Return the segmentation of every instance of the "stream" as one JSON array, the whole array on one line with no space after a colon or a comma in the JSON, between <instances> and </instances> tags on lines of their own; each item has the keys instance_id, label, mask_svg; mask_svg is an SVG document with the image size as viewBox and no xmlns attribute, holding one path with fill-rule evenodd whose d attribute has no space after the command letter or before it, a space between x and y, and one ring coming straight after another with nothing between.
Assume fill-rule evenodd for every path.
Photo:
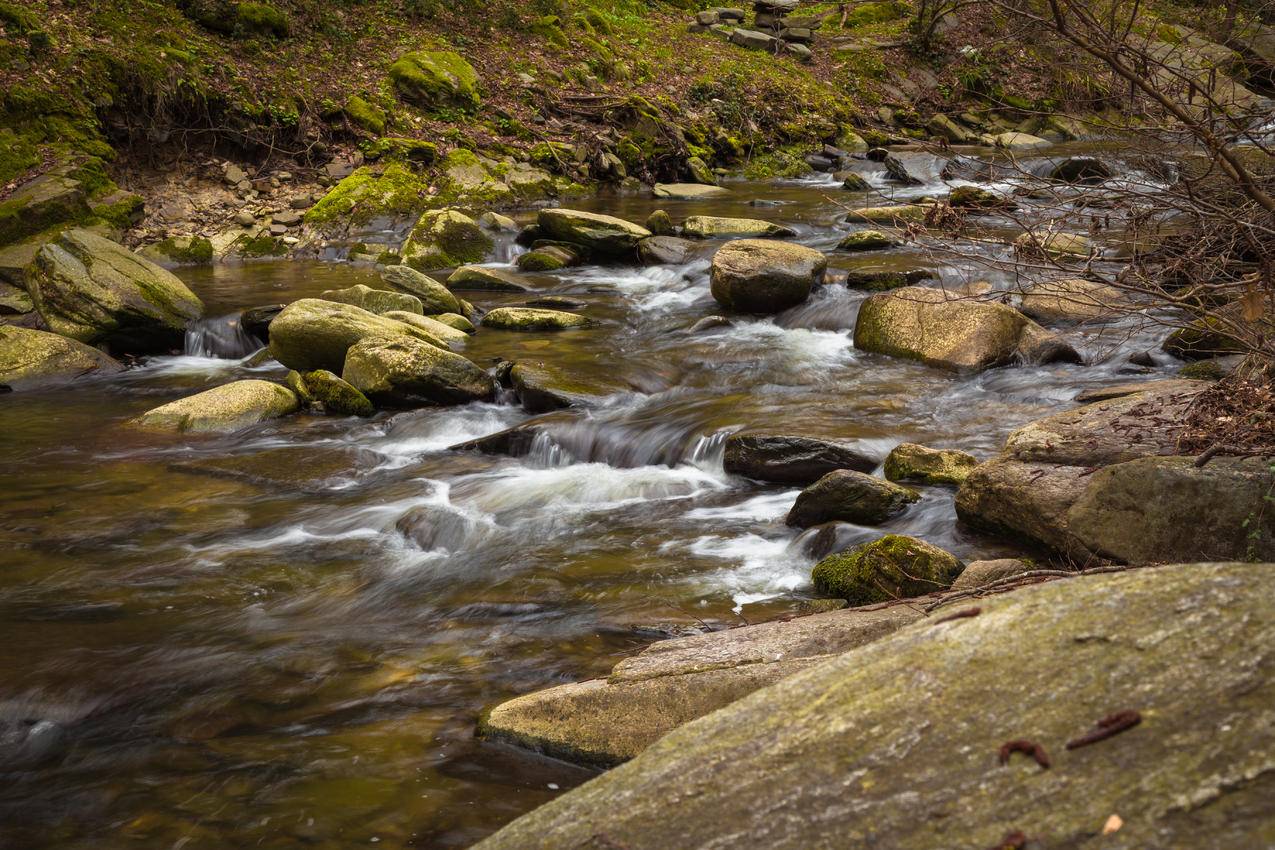
<instances>
[{"instance_id":1,"label":"stream","mask_svg":"<svg viewBox=\"0 0 1275 850\"><path fill-rule=\"evenodd\" d=\"M798 491L726 475L721 464L724 438L744 428L831 438L883 458L901 440L989 456L1023 423L1071 406L1081 390L1172 374L1179 364L1157 350L1165 331L1132 320L1064 331L1088 365L1017 366L964 376L854 350L850 338L863 293L830 284L787 313L689 333L696 320L721 312L709 294L709 259L718 243L704 242L693 261L681 266L590 266L530 277L538 292L574 298L596 326L557 334L480 330L460 352L486 368L501 360L538 361L617 387L601 406L532 417L511 401L380 414L367 420L301 414L226 436L162 438L120 427L126 420L165 402L242 377L283 379L280 365L246 366L252 346L233 323L240 310L359 284L384 287L372 267L303 261L265 262L177 270L206 304L208 318L189 332L186 355L154 358L120 375L0 400L0 465L6 472L0 507L0 848L342 848L358 845L463 848L593 775L582 769L474 739L475 720L486 706L540 688L605 674L617 661L657 639L789 615L811 596L809 538L782 521ZM698 202L659 201L639 194L602 196L572 205L642 222L652 210L761 218L792 226L800 242L827 252L833 269L929 269L945 287L985 279L1001 290L1016 286L1011 273L986 271L984 260L1011 257L1007 244L971 240L937 253L914 246L858 255L836 252L845 205L886 202L846 192L829 176L766 183L730 182L732 197ZM924 487L924 500L882 528L843 527L841 545L870 541L885 531L917 535L968 560L1017 552L956 525L951 489ZM534 419L542 423L530 454L515 459L448 448ZM899 200L948 192L934 174L921 186L892 190L875 174L872 183ZM461 293L483 308L524 303L527 293ZM1151 350L1157 367L1131 367L1129 355ZM1018 231L992 216L981 225L987 233ZM497 255L507 263L519 250L507 236ZM1113 162L1117 180L1149 179ZM1093 152L1074 144L1047 152Z\"/></svg>"}]
</instances>

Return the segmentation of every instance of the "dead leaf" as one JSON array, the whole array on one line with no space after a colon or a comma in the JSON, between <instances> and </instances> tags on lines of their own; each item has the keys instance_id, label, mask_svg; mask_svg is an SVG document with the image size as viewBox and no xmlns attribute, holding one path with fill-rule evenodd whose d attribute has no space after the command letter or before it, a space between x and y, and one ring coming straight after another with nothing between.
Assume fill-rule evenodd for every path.
<instances>
[{"instance_id":1,"label":"dead leaf","mask_svg":"<svg viewBox=\"0 0 1275 850\"><path fill-rule=\"evenodd\" d=\"M1118 814L1112 814L1107 820L1103 828L1103 835L1107 835L1112 834L1121 829L1123 825L1123 821Z\"/></svg>"},{"instance_id":2,"label":"dead leaf","mask_svg":"<svg viewBox=\"0 0 1275 850\"><path fill-rule=\"evenodd\" d=\"M1262 318L1264 311L1264 300L1263 293L1255 287L1250 286L1241 298L1242 315L1245 321L1252 323Z\"/></svg>"}]
</instances>

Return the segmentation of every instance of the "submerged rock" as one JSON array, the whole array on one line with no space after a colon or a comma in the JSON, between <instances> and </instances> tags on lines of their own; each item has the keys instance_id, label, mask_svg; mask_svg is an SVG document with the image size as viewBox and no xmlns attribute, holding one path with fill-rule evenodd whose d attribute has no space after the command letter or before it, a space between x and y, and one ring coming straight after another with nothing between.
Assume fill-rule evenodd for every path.
<instances>
[{"instance_id":1,"label":"submerged rock","mask_svg":"<svg viewBox=\"0 0 1275 850\"><path fill-rule=\"evenodd\" d=\"M804 302L815 285L822 281L828 262L820 252L804 246L773 241L745 239L729 242L717 251L712 260L711 277L711 292L716 301L726 309L737 312L765 314L777 313Z\"/></svg>"},{"instance_id":2,"label":"submerged rock","mask_svg":"<svg viewBox=\"0 0 1275 850\"><path fill-rule=\"evenodd\" d=\"M146 429L172 431L180 433L222 433L234 431L295 412L299 409L299 400L291 390L272 382L260 380L241 380L184 398L151 410L134 420L135 424Z\"/></svg>"},{"instance_id":3,"label":"submerged rock","mask_svg":"<svg viewBox=\"0 0 1275 850\"><path fill-rule=\"evenodd\" d=\"M870 472L876 467L877 461L855 449L833 442L809 437L753 433L742 433L729 436L724 445L724 467L726 472L766 482L806 486L814 483L830 472L842 469Z\"/></svg>"},{"instance_id":4,"label":"submerged rock","mask_svg":"<svg viewBox=\"0 0 1275 850\"><path fill-rule=\"evenodd\" d=\"M477 850L585 847L601 843L629 849L751 847L791 850L834 846L926 850L938 847L1001 847L1016 830L1043 847L1257 847L1268 841L1270 752L1275 745L1275 679L1261 673L1275 661L1275 600L1252 589L1272 572L1268 565L1194 564L1052 582L979 601L980 616L943 623L928 619L795 675L668 734L631 762L553 800L480 843ZM1141 724L1091 746L1068 750L1066 743L1092 732L1104 717L1129 710L1139 712ZM1024 736L1043 747L1053 762L1048 770L1017 754L1003 767L997 763L1002 744ZM1101 834L1116 812L1120 831Z\"/></svg>"},{"instance_id":5,"label":"submerged rock","mask_svg":"<svg viewBox=\"0 0 1275 850\"><path fill-rule=\"evenodd\" d=\"M920 494L912 490L858 471L843 469L828 473L800 493L786 519L787 525L805 528L831 521L841 521L864 525L878 525L905 511L908 505L920 500Z\"/></svg>"},{"instance_id":6,"label":"submerged rock","mask_svg":"<svg viewBox=\"0 0 1275 850\"><path fill-rule=\"evenodd\" d=\"M598 403L608 396L627 389L618 385L584 380L566 373L560 369L538 363L517 363L509 370L510 381L524 409L532 413L541 413L562 408L585 406Z\"/></svg>"},{"instance_id":7,"label":"submerged rock","mask_svg":"<svg viewBox=\"0 0 1275 850\"><path fill-rule=\"evenodd\" d=\"M87 375L122 372L123 366L105 354L80 342L55 334L27 328L0 325L0 386L17 392L65 383Z\"/></svg>"},{"instance_id":8,"label":"submerged rock","mask_svg":"<svg viewBox=\"0 0 1275 850\"><path fill-rule=\"evenodd\" d=\"M474 401L491 401L495 395L495 382L486 372L464 357L410 337L374 337L361 339L349 348L341 378L379 405L403 407L437 404L462 404Z\"/></svg>"},{"instance_id":9,"label":"submerged rock","mask_svg":"<svg viewBox=\"0 0 1275 850\"><path fill-rule=\"evenodd\" d=\"M716 710L744 696L849 649L880 639L923 616L911 607L898 606L876 610L841 610L780 622L772 622L655 643L617 665L607 679L568 684L529 694L500 704L481 718L479 732L486 739L508 743L578 763L611 766L633 758L675 727Z\"/></svg>"},{"instance_id":10,"label":"submerged rock","mask_svg":"<svg viewBox=\"0 0 1275 850\"><path fill-rule=\"evenodd\" d=\"M443 343L425 331L403 322L374 314L355 306L316 299L302 299L289 305L270 324L271 350L277 360L285 366L304 372L323 369L336 373L343 369L347 350L359 340L376 337L412 337L433 345L445 347Z\"/></svg>"},{"instance_id":11,"label":"submerged rock","mask_svg":"<svg viewBox=\"0 0 1275 850\"><path fill-rule=\"evenodd\" d=\"M1040 362L1077 361L1080 356L1066 344L1053 345L1055 338L1022 314L1006 305L953 298L939 289L908 287L871 296L861 306L854 333L854 345L860 350L917 360L932 366L957 371L977 371L1007 364L1019 357Z\"/></svg>"},{"instance_id":12,"label":"submerged rock","mask_svg":"<svg viewBox=\"0 0 1275 850\"><path fill-rule=\"evenodd\" d=\"M811 572L816 590L827 596L846 599L853 605L866 605L925 595L948 587L964 567L955 556L922 540L902 535L887 535L877 540L860 546L848 552L831 555L820 561Z\"/></svg>"},{"instance_id":13,"label":"submerged rock","mask_svg":"<svg viewBox=\"0 0 1275 850\"><path fill-rule=\"evenodd\" d=\"M697 215L689 217L683 222L683 232L687 237L700 239L719 238L788 238L796 235L796 231L788 227L757 219Z\"/></svg>"},{"instance_id":14,"label":"submerged rock","mask_svg":"<svg viewBox=\"0 0 1275 850\"><path fill-rule=\"evenodd\" d=\"M420 300L424 314L449 313L464 313L460 300L443 284L417 270L405 265L387 267L382 274L382 279L390 286L399 291L407 293Z\"/></svg>"},{"instance_id":15,"label":"submerged rock","mask_svg":"<svg viewBox=\"0 0 1275 850\"><path fill-rule=\"evenodd\" d=\"M407 293L378 290L361 284L344 289L324 291L319 297L323 300L354 305L375 314L380 315L395 311L420 315L424 312L421 299Z\"/></svg>"},{"instance_id":16,"label":"submerged rock","mask_svg":"<svg viewBox=\"0 0 1275 850\"><path fill-rule=\"evenodd\" d=\"M614 216L564 209L543 209L538 212L537 223L541 231L547 238L580 245L597 254L610 257L626 256L635 254L639 241L653 235L645 228Z\"/></svg>"},{"instance_id":17,"label":"submerged rock","mask_svg":"<svg viewBox=\"0 0 1275 850\"><path fill-rule=\"evenodd\" d=\"M182 346L187 324L202 315L203 304L176 276L111 241L86 230L69 230L40 250L26 274L26 283L36 309L50 330L89 344L103 343L121 351L144 353Z\"/></svg>"},{"instance_id":18,"label":"submerged rock","mask_svg":"<svg viewBox=\"0 0 1275 850\"><path fill-rule=\"evenodd\" d=\"M492 310L483 317L482 326L501 330L520 331L555 331L586 327L592 323L588 317L573 313L558 310L518 307L503 307Z\"/></svg>"},{"instance_id":19,"label":"submerged rock","mask_svg":"<svg viewBox=\"0 0 1275 850\"><path fill-rule=\"evenodd\" d=\"M938 450L911 443L901 443L893 449L887 457L884 466L885 477L892 481L908 481L926 484L945 484L960 485L974 468L979 465L979 461L971 455L957 450Z\"/></svg>"}]
</instances>

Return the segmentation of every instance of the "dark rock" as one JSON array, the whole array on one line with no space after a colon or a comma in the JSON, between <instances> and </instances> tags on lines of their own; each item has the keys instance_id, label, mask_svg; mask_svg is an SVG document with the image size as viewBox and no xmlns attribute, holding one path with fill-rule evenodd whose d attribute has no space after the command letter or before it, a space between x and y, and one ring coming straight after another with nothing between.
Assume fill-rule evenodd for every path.
<instances>
[{"instance_id":1,"label":"dark rock","mask_svg":"<svg viewBox=\"0 0 1275 850\"><path fill-rule=\"evenodd\" d=\"M799 495L786 520L788 525L806 527L834 520L838 520L863 525L877 525L905 511L908 505L920 499L920 493L861 472L843 469L829 473L807 488Z\"/></svg>"},{"instance_id":2,"label":"dark rock","mask_svg":"<svg viewBox=\"0 0 1275 850\"><path fill-rule=\"evenodd\" d=\"M845 469L870 473L877 465L877 460L853 448L830 441L807 437L753 433L734 434L726 440L724 451L724 467L726 472L766 482L806 486L814 483L832 471Z\"/></svg>"}]
</instances>

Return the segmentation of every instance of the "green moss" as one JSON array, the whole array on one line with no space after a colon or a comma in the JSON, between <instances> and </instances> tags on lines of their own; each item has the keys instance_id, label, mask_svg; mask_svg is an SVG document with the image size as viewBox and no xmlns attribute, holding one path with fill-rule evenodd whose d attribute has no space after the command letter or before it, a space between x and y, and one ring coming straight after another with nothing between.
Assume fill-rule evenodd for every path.
<instances>
[{"instance_id":1,"label":"green moss","mask_svg":"<svg viewBox=\"0 0 1275 850\"><path fill-rule=\"evenodd\" d=\"M282 240L263 233L257 236L241 238L236 245L239 254L244 257L276 257L287 254L288 247Z\"/></svg>"},{"instance_id":2,"label":"green moss","mask_svg":"<svg viewBox=\"0 0 1275 850\"><path fill-rule=\"evenodd\" d=\"M332 188L305 216L306 223L321 224L347 219L354 223L362 223L382 215L404 215L422 211L428 206L429 178L417 173L401 162L392 162L380 169L370 166L360 167Z\"/></svg>"},{"instance_id":3,"label":"green moss","mask_svg":"<svg viewBox=\"0 0 1275 850\"><path fill-rule=\"evenodd\" d=\"M352 123L365 130L378 136L384 133L386 126L386 117L384 112L357 94L349 96L343 108L343 112Z\"/></svg>"},{"instance_id":4,"label":"green moss","mask_svg":"<svg viewBox=\"0 0 1275 850\"><path fill-rule=\"evenodd\" d=\"M947 552L915 538L899 535L888 535L849 552L832 555L819 562L812 571L812 581L819 592L828 596L847 599L853 605L864 605L923 595L949 586L962 569L960 561Z\"/></svg>"},{"instance_id":5,"label":"green moss","mask_svg":"<svg viewBox=\"0 0 1275 850\"><path fill-rule=\"evenodd\" d=\"M414 139L388 137L365 143L361 148L368 160L405 161L421 165L431 165L438 157L438 146L432 143Z\"/></svg>"},{"instance_id":6,"label":"green moss","mask_svg":"<svg viewBox=\"0 0 1275 850\"><path fill-rule=\"evenodd\" d=\"M477 73L463 57L453 51L417 51L405 54L389 67L390 79L403 99L425 108L434 109L450 105L465 108L475 108L481 103L477 88L479 80Z\"/></svg>"},{"instance_id":7,"label":"green moss","mask_svg":"<svg viewBox=\"0 0 1275 850\"><path fill-rule=\"evenodd\" d=\"M902 18L908 13L906 7L901 3L889 0L882 2L870 2L857 5L845 18L846 26L856 27L888 22Z\"/></svg>"},{"instance_id":8,"label":"green moss","mask_svg":"<svg viewBox=\"0 0 1275 850\"><path fill-rule=\"evenodd\" d=\"M1178 372L1178 376L1192 380L1215 381L1221 380L1228 374L1227 370L1214 360L1201 360L1182 367Z\"/></svg>"},{"instance_id":9,"label":"green moss","mask_svg":"<svg viewBox=\"0 0 1275 850\"><path fill-rule=\"evenodd\" d=\"M799 153L786 150L777 150L755 157L746 164L744 171L746 177L753 180L776 178L797 178L809 174L812 170Z\"/></svg>"},{"instance_id":10,"label":"green moss","mask_svg":"<svg viewBox=\"0 0 1275 850\"><path fill-rule=\"evenodd\" d=\"M570 43L565 33L562 29L560 20L557 16L549 15L537 19L530 23L527 28L530 32L561 48L568 48Z\"/></svg>"},{"instance_id":11,"label":"green moss","mask_svg":"<svg viewBox=\"0 0 1275 850\"><path fill-rule=\"evenodd\" d=\"M153 246L154 252L161 254L175 262L185 264L206 264L212 262L214 253L212 243L205 237L170 237Z\"/></svg>"},{"instance_id":12,"label":"green moss","mask_svg":"<svg viewBox=\"0 0 1275 850\"><path fill-rule=\"evenodd\" d=\"M565 261L555 252L544 250L534 250L521 255L517 259L517 265L520 270L535 272L550 272L560 270L566 266Z\"/></svg>"},{"instance_id":13,"label":"green moss","mask_svg":"<svg viewBox=\"0 0 1275 850\"><path fill-rule=\"evenodd\" d=\"M107 196L99 203L89 204L94 217L106 222L113 227L123 230L131 227L140 220L144 210L144 199L136 193L117 191Z\"/></svg>"},{"instance_id":14,"label":"green moss","mask_svg":"<svg viewBox=\"0 0 1275 850\"><path fill-rule=\"evenodd\" d=\"M289 35L290 25L287 16L277 8L269 4L257 2L241 2L235 8L235 32L242 35L271 36L282 39Z\"/></svg>"},{"instance_id":15,"label":"green moss","mask_svg":"<svg viewBox=\"0 0 1275 850\"><path fill-rule=\"evenodd\" d=\"M405 263L418 270L436 269L482 262L494 246L492 239L474 220L456 210L444 209L423 214L405 243L402 252Z\"/></svg>"},{"instance_id":16,"label":"green moss","mask_svg":"<svg viewBox=\"0 0 1275 850\"><path fill-rule=\"evenodd\" d=\"M41 162L37 146L26 137L22 136L7 128L1 128L0 133L0 184L7 183Z\"/></svg>"}]
</instances>

